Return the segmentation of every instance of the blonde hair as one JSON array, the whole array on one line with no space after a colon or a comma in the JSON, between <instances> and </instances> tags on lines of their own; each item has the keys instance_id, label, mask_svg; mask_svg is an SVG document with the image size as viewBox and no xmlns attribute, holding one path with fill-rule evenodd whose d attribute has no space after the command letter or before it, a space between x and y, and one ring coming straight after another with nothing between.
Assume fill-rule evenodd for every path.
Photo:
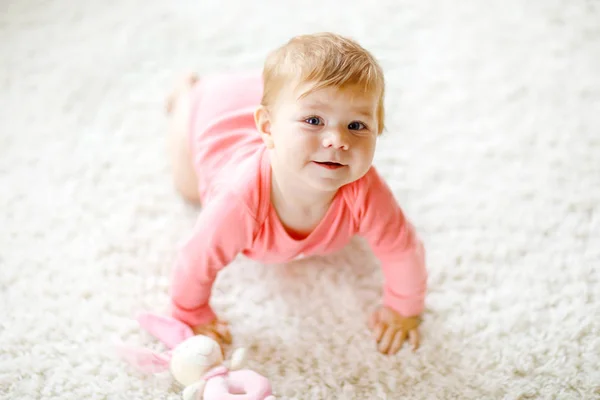
<instances>
[{"instance_id":1,"label":"blonde hair","mask_svg":"<svg viewBox=\"0 0 600 400\"><path fill-rule=\"evenodd\" d=\"M342 88L350 86L357 86L363 89L365 93L375 93L379 96L376 114L378 125L378 134L384 130L384 104L385 84L383 70L373 55L353 40L333 33L317 33L313 34L296 36L282 46L270 53L265 62L263 72L263 82L264 86L261 105L268 107L274 103L280 90L287 83L294 81L301 83L311 82L315 84L305 95L320 88L333 87Z\"/></svg>"}]
</instances>

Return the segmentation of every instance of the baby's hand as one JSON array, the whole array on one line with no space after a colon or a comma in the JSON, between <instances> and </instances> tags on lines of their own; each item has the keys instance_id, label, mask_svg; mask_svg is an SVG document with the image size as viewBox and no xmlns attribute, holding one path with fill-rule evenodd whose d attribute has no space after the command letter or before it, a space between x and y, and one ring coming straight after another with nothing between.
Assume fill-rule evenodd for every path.
<instances>
[{"instance_id":1,"label":"baby's hand","mask_svg":"<svg viewBox=\"0 0 600 400\"><path fill-rule=\"evenodd\" d=\"M204 335L213 338L221 346L222 350L226 344L231 344L232 339L227 322L216 319L215 320L207 324L196 326L192 328L193 332L197 335Z\"/></svg>"},{"instance_id":2,"label":"baby's hand","mask_svg":"<svg viewBox=\"0 0 600 400\"><path fill-rule=\"evenodd\" d=\"M408 338L413 347L413 351L417 349L419 345L419 336L418 327L421 321L421 317L403 317L395 311L387 307L379 307L372 315L369 321L369 326L378 344L378 349L381 353L389 355L396 354L401 348L406 339Z\"/></svg>"}]
</instances>

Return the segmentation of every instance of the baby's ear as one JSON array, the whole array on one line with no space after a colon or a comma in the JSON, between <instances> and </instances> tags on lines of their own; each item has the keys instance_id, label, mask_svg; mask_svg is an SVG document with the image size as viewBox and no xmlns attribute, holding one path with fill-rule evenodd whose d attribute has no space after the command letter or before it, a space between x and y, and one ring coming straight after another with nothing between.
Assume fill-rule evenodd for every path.
<instances>
[{"instance_id":1,"label":"baby's ear","mask_svg":"<svg viewBox=\"0 0 600 400\"><path fill-rule=\"evenodd\" d=\"M271 127L272 125L271 120L271 116L269 110L265 107L261 105L256 110L254 115L256 127L263 140L268 148L273 148L274 146L273 139L271 133Z\"/></svg>"}]
</instances>

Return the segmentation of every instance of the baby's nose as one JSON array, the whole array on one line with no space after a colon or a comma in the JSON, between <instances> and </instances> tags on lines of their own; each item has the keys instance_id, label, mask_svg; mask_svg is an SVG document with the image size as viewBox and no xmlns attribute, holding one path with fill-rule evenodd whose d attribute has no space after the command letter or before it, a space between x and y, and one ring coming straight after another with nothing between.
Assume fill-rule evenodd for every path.
<instances>
[{"instance_id":1,"label":"baby's nose","mask_svg":"<svg viewBox=\"0 0 600 400\"><path fill-rule=\"evenodd\" d=\"M323 140L323 147L329 148L331 147L337 149L348 150L349 146L348 134L341 129L337 128L334 128L327 131Z\"/></svg>"}]
</instances>

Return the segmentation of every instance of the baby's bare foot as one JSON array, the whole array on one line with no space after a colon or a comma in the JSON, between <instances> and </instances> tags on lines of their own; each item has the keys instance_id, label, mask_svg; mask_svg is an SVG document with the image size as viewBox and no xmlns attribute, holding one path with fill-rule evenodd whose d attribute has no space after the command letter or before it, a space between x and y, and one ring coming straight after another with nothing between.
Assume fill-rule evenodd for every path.
<instances>
[{"instance_id":1,"label":"baby's bare foot","mask_svg":"<svg viewBox=\"0 0 600 400\"><path fill-rule=\"evenodd\" d=\"M174 108L177 101L181 96L187 94L193 87L197 83L198 79L197 74L193 73L186 73L183 77L179 79L175 86L174 90L167 96L166 103L166 110L167 114L170 114Z\"/></svg>"}]
</instances>

